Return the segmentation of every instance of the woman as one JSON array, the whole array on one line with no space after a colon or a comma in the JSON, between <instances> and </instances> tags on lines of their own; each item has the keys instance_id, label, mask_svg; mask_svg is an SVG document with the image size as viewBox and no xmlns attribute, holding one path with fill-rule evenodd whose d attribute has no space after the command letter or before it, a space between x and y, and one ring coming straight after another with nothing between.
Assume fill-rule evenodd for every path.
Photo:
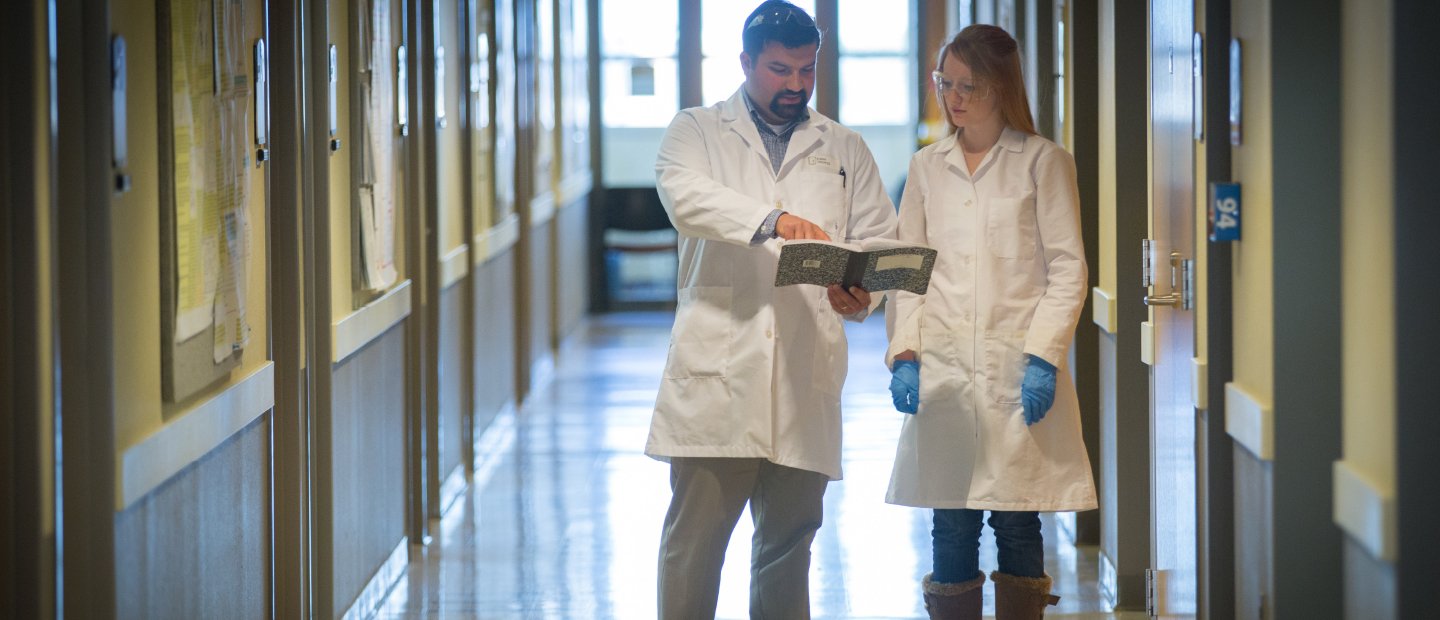
<instances>
[{"instance_id":1,"label":"woman","mask_svg":"<svg viewBox=\"0 0 1440 620\"><path fill-rule=\"evenodd\" d=\"M941 50L933 76L937 97L954 133L913 155L899 214L899 239L939 249L929 291L923 296L901 293L890 316L890 342L886 362L893 372L891 389L897 409L915 415L905 420L887 499L888 503L934 508L933 572L922 581L924 597L931 618L981 618L983 576L978 567L979 538L985 510L997 538L999 570L994 573L997 618L1038 618L1059 599L1050 595L1038 512L1095 509L1094 485L1082 439L1075 388L1064 364L1087 290L1073 157L1060 147L1036 134L1027 102L1015 40L1001 28L975 24L963 30Z\"/></svg>"}]
</instances>

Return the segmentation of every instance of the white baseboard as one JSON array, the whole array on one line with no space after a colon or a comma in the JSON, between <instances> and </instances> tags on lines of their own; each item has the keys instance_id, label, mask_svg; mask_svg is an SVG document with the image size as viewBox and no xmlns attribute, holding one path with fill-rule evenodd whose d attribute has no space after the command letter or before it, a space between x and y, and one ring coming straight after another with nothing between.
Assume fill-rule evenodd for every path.
<instances>
[{"instance_id":1,"label":"white baseboard","mask_svg":"<svg viewBox=\"0 0 1440 620\"><path fill-rule=\"evenodd\" d=\"M118 487L116 491L117 510L122 510L156 489L184 469L218 448L231 437L274 408L275 388L274 363L266 362L248 375L214 396L181 413L159 430L139 443L124 449L118 456Z\"/></svg>"},{"instance_id":2,"label":"white baseboard","mask_svg":"<svg viewBox=\"0 0 1440 620\"><path fill-rule=\"evenodd\" d=\"M383 296L371 302L342 319L332 324L332 363L339 363L388 331L392 327L409 316L411 309L412 281L407 279L394 287Z\"/></svg>"},{"instance_id":3,"label":"white baseboard","mask_svg":"<svg viewBox=\"0 0 1440 620\"><path fill-rule=\"evenodd\" d=\"M1234 382L1226 383L1226 430L1229 435L1263 461L1272 461L1274 454L1274 424L1272 408Z\"/></svg>"},{"instance_id":4,"label":"white baseboard","mask_svg":"<svg viewBox=\"0 0 1440 620\"><path fill-rule=\"evenodd\" d=\"M1334 521L1359 545L1380 561L1395 562L1397 549L1396 533L1397 527L1397 514L1394 489L1386 489L1358 469L1343 460L1334 462L1333 467L1334 484L1333 503Z\"/></svg>"},{"instance_id":5,"label":"white baseboard","mask_svg":"<svg viewBox=\"0 0 1440 620\"><path fill-rule=\"evenodd\" d=\"M1093 287L1092 292L1092 321L1107 333L1112 334L1116 333L1117 327L1117 312L1115 295L1110 293L1099 287Z\"/></svg>"},{"instance_id":6,"label":"white baseboard","mask_svg":"<svg viewBox=\"0 0 1440 620\"><path fill-rule=\"evenodd\" d=\"M365 620L377 617L380 608L392 588L404 574L408 565L408 552L409 540L403 537L389 556L380 566L349 608L343 615L344 620Z\"/></svg>"}]
</instances>

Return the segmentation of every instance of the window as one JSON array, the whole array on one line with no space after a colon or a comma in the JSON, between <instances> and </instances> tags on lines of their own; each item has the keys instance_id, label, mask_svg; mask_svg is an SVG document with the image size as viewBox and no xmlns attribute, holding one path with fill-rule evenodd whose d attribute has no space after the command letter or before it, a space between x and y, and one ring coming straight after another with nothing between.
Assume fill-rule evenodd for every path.
<instances>
[{"instance_id":1,"label":"window","mask_svg":"<svg viewBox=\"0 0 1440 620\"><path fill-rule=\"evenodd\" d=\"M839 64L838 71L839 121L862 134L874 155L886 188L898 199L896 192L908 167L909 159L915 148L917 108L913 46L914 33L910 0L838 0L838 25Z\"/></svg>"},{"instance_id":2,"label":"window","mask_svg":"<svg viewBox=\"0 0 1440 620\"><path fill-rule=\"evenodd\" d=\"M728 99L740 86L745 79L739 58L743 50L742 35L745 19L760 2L737 2L733 0L710 0L704 3L702 10L702 88L703 104L708 105ZM791 0L794 4L813 16L815 12L814 0Z\"/></svg>"},{"instance_id":3,"label":"window","mask_svg":"<svg viewBox=\"0 0 1440 620\"><path fill-rule=\"evenodd\" d=\"M654 186L654 162L663 132L679 108L678 87L677 40L670 33L678 33L678 3L650 0L607 0L601 6L602 147L604 151L603 185L610 187Z\"/></svg>"}]
</instances>

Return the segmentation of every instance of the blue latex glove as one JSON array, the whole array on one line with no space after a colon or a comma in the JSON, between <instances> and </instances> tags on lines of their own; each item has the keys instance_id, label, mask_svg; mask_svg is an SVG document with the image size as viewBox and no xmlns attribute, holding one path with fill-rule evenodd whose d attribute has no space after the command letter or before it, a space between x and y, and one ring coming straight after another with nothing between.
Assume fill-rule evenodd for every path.
<instances>
[{"instance_id":1,"label":"blue latex glove","mask_svg":"<svg viewBox=\"0 0 1440 620\"><path fill-rule=\"evenodd\" d=\"M919 362L912 360L896 360L893 365L890 389L894 405L898 411L909 414L914 414L918 411L919 397Z\"/></svg>"},{"instance_id":2,"label":"blue latex glove","mask_svg":"<svg viewBox=\"0 0 1440 620\"><path fill-rule=\"evenodd\" d=\"M1056 367L1044 360L1034 356L1028 356L1028 363L1021 387L1023 413L1027 426L1040 422L1054 403L1056 382Z\"/></svg>"}]
</instances>

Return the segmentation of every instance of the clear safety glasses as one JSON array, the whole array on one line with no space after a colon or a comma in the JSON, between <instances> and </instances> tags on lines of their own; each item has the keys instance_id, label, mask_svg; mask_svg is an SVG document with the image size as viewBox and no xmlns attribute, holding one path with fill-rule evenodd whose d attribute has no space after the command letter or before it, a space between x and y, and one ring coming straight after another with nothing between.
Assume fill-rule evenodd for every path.
<instances>
[{"instance_id":1,"label":"clear safety glasses","mask_svg":"<svg viewBox=\"0 0 1440 620\"><path fill-rule=\"evenodd\" d=\"M939 70L932 72L932 78L937 95L943 98L948 93L952 93L963 99L968 100L986 99L991 94L988 86L982 82L959 82L948 79Z\"/></svg>"}]
</instances>

